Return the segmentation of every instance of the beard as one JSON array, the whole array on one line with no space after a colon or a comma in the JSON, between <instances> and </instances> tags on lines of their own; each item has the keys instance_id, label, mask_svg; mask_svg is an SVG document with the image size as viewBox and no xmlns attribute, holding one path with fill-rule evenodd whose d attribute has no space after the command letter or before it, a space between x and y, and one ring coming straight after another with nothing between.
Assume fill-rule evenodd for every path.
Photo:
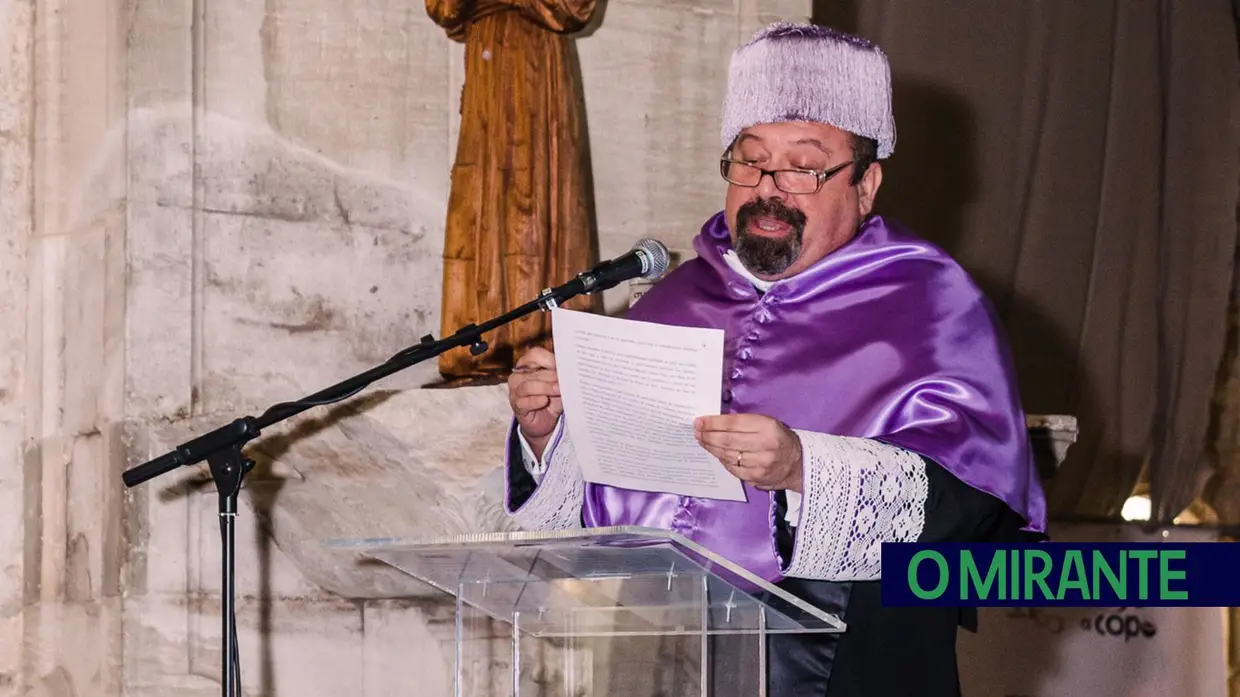
<instances>
[{"instance_id":1,"label":"beard","mask_svg":"<svg viewBox=\"0 0 1240 697\"><path fill-rule=\"evenodd\" d=\"M737 233L736 252L739 258L748 269L759 276L774 276L783 272L793 264L800 255L803 239L806 217L802 211L788 207L779 199L764 199L760 197L741 206L737 215ZM791 229L781 236L773 236L749 231L760 218L772 218L788 225Z\"/></svg>"}]
</instances>

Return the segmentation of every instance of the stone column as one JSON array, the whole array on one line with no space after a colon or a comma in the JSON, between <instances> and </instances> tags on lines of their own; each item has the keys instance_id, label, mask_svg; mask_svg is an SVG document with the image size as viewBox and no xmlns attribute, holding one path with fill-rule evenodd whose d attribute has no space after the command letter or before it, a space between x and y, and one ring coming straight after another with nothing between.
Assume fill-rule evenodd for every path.
<instances>
[{"instance_id":1,"label":"stone column","mask_svg":"<svg viewBox=\"0 0 1240 697\"><path fill-rule=\"evenodd\" d=\"M32 175L33 96L31 89L33 58L34 0L0 0L0 559L4 559L4 573L0 574L0 694L22 694L22 665L23 607L30 595L24 582L35 563L26 554L28 532L23 520L26 504L25 473L31 469L23 464L22 450L27 434L23 426L27 388L23 383L26 336L27 284L27 253L32 227L31 191Z\"/></svg>"},{"instance_id":2,"label":"stone column","mask_svg":"<svg viewBox=\"0 0 1240 697\"><path fill-rule=\"evenodd\" d=\"M122 536L123 494L113 481L125 461L124 439L126 334L127 174L124 152L128 78L126 16L118 0L79 3L62 1L28 3L35 19L31 91L35 118L31 134L33 219L26 263L28 296L23 375L25 528L22 689L38 694L120 694L122 687L122 574L126 550Z\"/></svg>"}]
</instances>

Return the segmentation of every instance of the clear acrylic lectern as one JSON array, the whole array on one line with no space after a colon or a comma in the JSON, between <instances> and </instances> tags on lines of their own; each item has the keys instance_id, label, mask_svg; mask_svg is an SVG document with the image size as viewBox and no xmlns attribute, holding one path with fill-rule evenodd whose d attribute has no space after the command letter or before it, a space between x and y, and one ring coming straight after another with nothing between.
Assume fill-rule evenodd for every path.
<instances>
[{"instance_id":1,"label":"clear acrylic lectern","mask_svg":"<svg viewBox=\"0 0 1240 697\"><path fill-rule=\"evenodd\" d=\"M777 634L844 631L843 621L774 586L683 537L661 530L632 527L611 527L547 533L521 532L468 535L435 540L378 539L333 541L324 544L378 560L456 597L456 622L454 680L456 697L576 697L620 695L631 697L766 695L766 638Z\"/></svg>"}]
</instances>

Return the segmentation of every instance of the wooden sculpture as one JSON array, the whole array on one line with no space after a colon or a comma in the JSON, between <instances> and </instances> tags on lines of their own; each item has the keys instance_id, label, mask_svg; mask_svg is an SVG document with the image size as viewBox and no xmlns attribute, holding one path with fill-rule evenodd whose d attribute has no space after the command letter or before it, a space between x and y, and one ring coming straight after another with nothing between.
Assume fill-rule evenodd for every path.
<instances>
[{"instance_id":1,"label":"wooden sculpture","mask_svg":"<svg viewBox=\"0 0 1240 697\"><path fill-rule=\"evenodd\" d=\"M583 29L596 9L594 0L427 0L427 13L454 40L465 43L465 72L459 140L446 219L441 330L445 336L468 324L484 322L534 298L544 288L563 283L595 263L583 97L570 33ZM438 366L447 386L494 383L505 380L516 360L533 345L550 346L550 319L547 313L534 313L486 336L490 349L476 357L464 348L442 355ZM578 297L566 307L598 311L598 298Z\"/></svg>"}]
</instances>

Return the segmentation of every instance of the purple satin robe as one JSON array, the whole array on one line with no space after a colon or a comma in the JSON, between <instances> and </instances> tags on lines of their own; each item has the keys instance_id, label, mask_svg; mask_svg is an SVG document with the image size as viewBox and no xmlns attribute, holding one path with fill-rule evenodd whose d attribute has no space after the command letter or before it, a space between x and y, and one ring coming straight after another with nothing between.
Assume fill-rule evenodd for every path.
<instances>
[{"instance_id":1,"label":"purple satin robe","mask_svg":"<svg viewBox=\"0 0 1240 697\"><path fill-rule=\"evenodd\" d=\"M773 417L793 428L880 440L930 458L971 486L998 497L1026 520L1026 530L1045 532L1047 506L1034 464L1008 347L992 308L967 273L945 253L893 221L871 216L852 241L797 276L776 283L763 295L725 263L723 256L732 246L723 212L707 221L693 245L699 257L681 265L647 292L628 313L627 318L665 324L726 330L722 403L724 413L756 413ZM637 525L671 530L695 541L773 583L782 579L775 543L773 494L746 485L747 502L707 500L587 484L583 515L586 526Z\"/></svg>"}]
</instances>

